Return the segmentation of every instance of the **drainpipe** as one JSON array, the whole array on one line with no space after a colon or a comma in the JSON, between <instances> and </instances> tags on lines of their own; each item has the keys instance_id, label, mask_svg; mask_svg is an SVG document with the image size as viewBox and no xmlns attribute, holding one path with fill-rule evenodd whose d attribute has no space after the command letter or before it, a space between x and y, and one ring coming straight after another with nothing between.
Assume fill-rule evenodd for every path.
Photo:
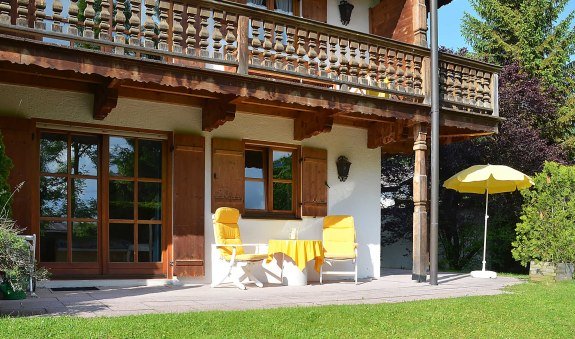
<instances>
[{"instance_id":1,"label":"drainpipe","mask_svg":"<svg viewBox=\"0 0 575 339\"><path fill-rule=\"evenodd\" d=\"M438 37L438 25L437 0L430 0L430 40L431 44L430 48L431 52L430 64L431 72L431 198L431 208L430 212L431 216L430 233L430 285L437 285L438 281L437 277L438 273L438 210L439 188L439 97L439 82Z\"/></svg>"}]
</instances>

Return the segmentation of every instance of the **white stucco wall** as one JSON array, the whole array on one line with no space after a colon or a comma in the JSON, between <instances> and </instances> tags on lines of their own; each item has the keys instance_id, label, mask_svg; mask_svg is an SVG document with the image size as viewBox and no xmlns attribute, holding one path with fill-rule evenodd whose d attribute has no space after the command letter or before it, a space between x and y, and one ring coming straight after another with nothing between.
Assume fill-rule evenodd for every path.
<instances>
[{"instance_id":1,"label":"white stucco wall","mask_svg":"<svg viewBox=\"0 0 575 339\"><path fill-rule=\"evenodd\" d=\"M0 93L7 93L0 97L0 115L11 115L88 123L202 134L206 137L205 212L206 278L195 280L199 282L210 282L212 278L222 274L218 259L211 252L211 246L214 242L210 206L211 186L211 137L246 138L254 140L294 144L327 149L328 153L328 183L331 187L328 191L328 214L349 214L354 215L359 246L358 277L380 277L380 151L367 149L367 134L365 130L337 125L330 132L299 142L293 140L293 121L289 119L238 113L234 121L228 122L211 133L201 132L201 110L191 107L119 98L117 106L105 120L100 122L92 119L92 95L0 84ZM243 241L247 243L267 243L267 239L286 238L289 227L297 226L300 230L299 239L321 239L322 229L322 219L305 217L301 220L240 220ZM348 180L343 183L338 180L335 162L339 155L346 155L352 164ZM280 271L276 263L272 262L257 274L266 281L276 281ZM317 275L308 263L309 280L317 280Z\"/></svg>"},{"instance_id":2,"label":"white stucco wall","mask_svg":"<svg viewBox=\"0 0 575 339\"><path fill-rule=\"evenodd\" d=\"M369 33L369 8L379 3L379 0L348 0L348 2L354 5L350 22L347 26L342 26L338 6L341 0L327 0L327 23L347 29L357 31L364 33Z\"/></svg>"}]
</instances>

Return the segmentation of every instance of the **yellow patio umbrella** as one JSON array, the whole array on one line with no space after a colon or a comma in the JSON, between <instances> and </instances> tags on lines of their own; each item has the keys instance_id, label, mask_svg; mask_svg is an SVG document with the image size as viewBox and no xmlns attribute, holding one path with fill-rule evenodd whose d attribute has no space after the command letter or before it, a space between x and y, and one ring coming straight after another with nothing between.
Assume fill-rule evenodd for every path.
<instances>
[{"instance_id":1,"label":"yellow patio umbrella","mask_svg":"<svg viewBox=\"0 0 575 339\"><path fill-rule=\"evenodd\" d=\"M466 193L485 194L486 198L485 216L484 239L482 269L481 271L471 271L472 277L487 278L496 278L497 273L485 270L486 262L486 241L488 217L488 194L510 192L528 188L534 184L533 180L525 174L510 167L501 165L491 165L478 165L472 166L454 175L443 183L443 187L455 190L461 193Z\"/></svg>"}]
</instances>

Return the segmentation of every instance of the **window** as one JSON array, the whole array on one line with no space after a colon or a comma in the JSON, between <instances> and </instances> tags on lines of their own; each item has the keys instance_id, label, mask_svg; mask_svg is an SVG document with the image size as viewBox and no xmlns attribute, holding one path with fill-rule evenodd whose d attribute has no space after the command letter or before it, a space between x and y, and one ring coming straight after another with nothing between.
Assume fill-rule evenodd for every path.
<instances>
[{"instance_id":1,"label":"window","mask_svg":"<svg viewBox=\"0 0 575 339\"><path fill-rule=\"evenodd\" d=\"M258 215L269 214L289 216L296 216L297 184L297 169L298 149L294 147L257 145L250 144L246 144L245 153L245 171L244 175L245 187L245 210L247 215Z\"/></svg>"},{"instance_id":2,"label":"window","mask_svg":"<svg viewBox=\"0 0 575 339\"><path fill-rule=\"evenodd\" d=\"M161 262L162 204L162 150L163 146L161 141L111 136L109 140L109 243L109 262Z\"/></svg>"},{"instance_id":3,"label":"window","mask_svg":"<svg viewBox=\"0 0 575 339\"><path fill-rule=\"evenodd\" d=\"M40 141L40 257L43 262L98 262L98 227L99 211L98 207L99 157L99 137L91 135L80 135L60 133L42 133Z\"/></svg>"},{"instance_id":4,"label":"window","mask_svg":"<svg viewBox=\"0 0 575 339\"><path fill-rule=\"evenodd\" d=\"M162 259L163 204L165 169L165 141L139 138L70 132L41 131L39 140L40 188L39 218L40 224L40 261L58 267L64 267L60 263L77 264L73 269L95 268L110 263L160 263ZM106 252L108 261L101 260Z\"/></svg>"},{"instance_id":5,"label":"window","mask_svg":"<svg viewBox=\"0 0 575 339\"><path fill-rule=\"evenodd\" d=\"M299 15L299 0L247 0L247 3L255 7L263 8L283 13L293 15Z\"/></svg>"}]
</instances>

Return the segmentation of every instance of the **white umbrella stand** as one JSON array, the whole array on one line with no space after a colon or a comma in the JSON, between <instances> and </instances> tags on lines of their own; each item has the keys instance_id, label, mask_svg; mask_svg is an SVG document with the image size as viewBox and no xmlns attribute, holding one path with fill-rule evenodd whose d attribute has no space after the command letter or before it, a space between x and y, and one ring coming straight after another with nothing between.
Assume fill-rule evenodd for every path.
<instances>
[{"instance_id":1,"label":"white umbrella stand","mask_svg":"<svg viewBox=\"0 0 575 339\"><path fill-rule=\"evenodd\" d=\"M486 204L485 211L484 234L483 254L482 267L482 271L472 271L471 276L475 278L497 278L497 273L493 271L486 271L486 248L487 228L489 215L488 214L488 202L489 190L487 187L486 192Z\"/></svg>"}]
</instances>

